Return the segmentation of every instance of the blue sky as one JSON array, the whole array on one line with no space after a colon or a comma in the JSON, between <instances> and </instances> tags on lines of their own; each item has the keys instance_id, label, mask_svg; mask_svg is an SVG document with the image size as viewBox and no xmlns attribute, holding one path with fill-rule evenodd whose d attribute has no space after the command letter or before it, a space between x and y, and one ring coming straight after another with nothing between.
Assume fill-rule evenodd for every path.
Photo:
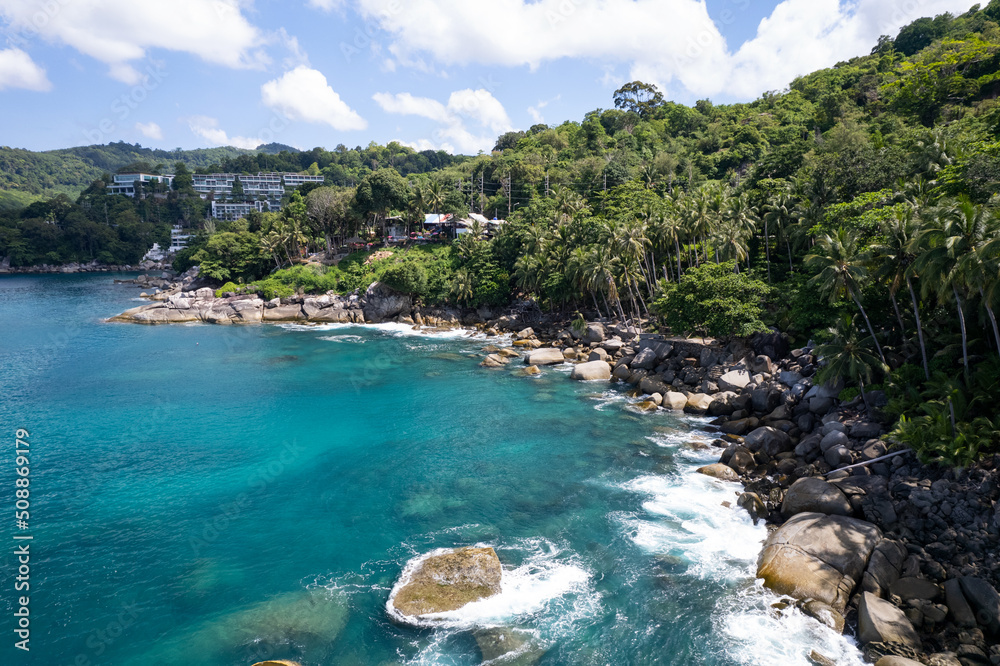
<instances>
[{"instance_id":1,"label":"blue sky","mask_svg":"<svg viewBox=\"0 0 1000 666\"><path fill-rule=\"evenodd\" d=\"M179 0L129 3L107 0L0 0L0 21L5 39L0 48L0 145L41 150L121 140L164 149L236 145L244 148L275 141L303 148L365 145L397 140L410 146L470 154L488 150L503 131L581 119L588 110L611 107L613 90L636 78L658 85L668 99L689 104L704 97L717 102L750 101L766 90L783 90L794 77L869 52L880 34L895 34L900 27L921 16L964 12L975 3L967 0L417 0Z\"/></svg>"}]
</instances>

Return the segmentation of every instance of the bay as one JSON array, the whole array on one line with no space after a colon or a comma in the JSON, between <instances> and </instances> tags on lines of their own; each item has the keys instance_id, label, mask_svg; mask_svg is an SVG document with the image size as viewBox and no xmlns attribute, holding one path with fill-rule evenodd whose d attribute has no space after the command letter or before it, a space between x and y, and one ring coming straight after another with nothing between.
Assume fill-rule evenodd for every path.
<instances>
[{"instance_id":1,"label":"bay","mask_svg":"<svg viewBox=\"0 0 1000 666\"><path fill-rule=\"evenodd\" d=\"M754 582L755 561L766 532L733 506L740 488L693 474L696 467L718 459L701 419L633 412L624 393L602 384L572 382L564 369L546 369L540 378L521 377L517 363L497 371L478 367L486 341L455 334L423 335L402 326L138 326L106 323L104 319L135 305L136 290L112 284L109 275L0 277L0 442L0 495L14 505L14 431L31 431L31 654L34 664L161 664L248 665L267 658L300 660L303 664L478 664L482 660L474 633L493 626L522 629L544 653L539 664L806 664L813 648L843 664L861 664L854 645L794 611L771 609L777 599ZM478 544L495 547L506 569L503 594L455 615L439 628L418 630L394 625L384 611L389 592L406 561L436 548ZM2 608L14 612L15 558L4 557ZM17 532L10 514L7 541ZM14 655L12 637L0 650Z\"/></svg>"}]
</instances>

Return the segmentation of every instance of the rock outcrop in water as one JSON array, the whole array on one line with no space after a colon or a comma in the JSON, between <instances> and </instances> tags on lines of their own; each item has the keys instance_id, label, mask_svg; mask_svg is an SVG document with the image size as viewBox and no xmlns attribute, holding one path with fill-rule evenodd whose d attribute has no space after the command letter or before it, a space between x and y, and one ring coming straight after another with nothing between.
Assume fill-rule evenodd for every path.
<instances>
[{"instance_id":1,"label":"rock outcrop in water","mask_svg":"<svg viewBox=\"0 0 1000 666\"><path fill-rule=\"evenodd\" d=\"M398 321L415 325L444 326L457 327L461 322L461 312L438 309L415 309L410 297L398 293L379 283L374 283L364 294L339 295L332 292L317 296L296 296L266 301L254 294L244 295L223 294L218 298L212 289L206 287L194 290L177 288L152 296L153 302L136 307L110 319L114 322L149 324L186 323L234 324L272 322L353 323L380 323L388 321Z\"/></svg>"},{"instance_id":2,"label":"rock outcrop in water","mask_svg":"<svg viewBox=\"0 0 1000 666\"><path fill-rule=\"evenodd\" d=\"M439 551L411 562L406 568L391 595L388 604L390 615L403 622L420 623L424 616L458 610L470 603L499 594L501 590L502 566L493 548L467 548Z\"/></svg>"}]
</instances>

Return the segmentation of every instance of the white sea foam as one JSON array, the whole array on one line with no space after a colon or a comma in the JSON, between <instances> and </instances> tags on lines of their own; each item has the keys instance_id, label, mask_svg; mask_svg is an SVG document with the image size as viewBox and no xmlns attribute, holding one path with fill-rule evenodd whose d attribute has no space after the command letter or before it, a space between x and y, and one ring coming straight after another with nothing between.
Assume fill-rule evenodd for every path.
<instances>
[{"instance_id":1,"label":"white sea foam","mask_svg":"<svg viewBox=\"0 0 1000 666\"><path fill-rule=\"evenodd\" d=\"M340 335L338 336L323 336L319 338L321 340L342 343L363 344L367 341L362 336L352 335Z\"/></svg>"},{"instance_id":2,"label":"white sea foam","mask_svg":"<svg viewBox=\"0 0 1000 666\"><path fill-rule=\"evenodd\" d=\"M676 432L659 432L648 439L674 452L681 469L671 476L643 476L625 484L625 488L646 498L643 504L644 515L619 515L618 519L626 535L638 546L652 555L670 555L686 565L686 574L708 581L726 581L736 590L720 598L713 620L727 659L748 666L771 666L778 663L796 666L808 666L808 654L814 649L844 666L859 666L864 663L854 643L793 608L778 612L771 606L780 598L755 581L757 557L767 533L763 523L755 526L747 513L736 506L737 494L743 491L740 484L721 481L694 472L698 466L718 460L719 449L699 451L683 444L692 441L709 439L709 434L680 430Z\"/></svg>"},{"instance_id":3,"label":"white sea foam","mask_svg":"<svg viewBox=\"0 0 1000 666\"><path fill-rule=\"evenodd\" d=\"M486 335L477 331L463 328L443 329L415 326L410 324L394 323L369 324L349 323L319 323L303 322L301 323L286 323L276 324L281 328L291 331L318 331L322 332L352 329L359 331L366 331L396 337L418 337L447 340L483 340L488 339ZM504 342L501 337L498 342Z\"/></svg>"},{"instance_id":4,"label":"white sea foam","mask_svg":"<svg viewBox=\"0 0 1000 666\"><path fill-rule=\"evenodd\" d=\"M597 403L594 408L598 411L603 411L608 407L614 405L620 405L626 401L625 397L620 391L614 390L606 390L598 396L592 396L591 399Z\"/></svg>"},{"instance_id":5,"label":"white sea foam","mask_svg":"<svg viewBox=\"0 0 1000 666\"><path fill-rule=\"evenodd\" d=\"M763 588L759 580L756 585L749 587L719 608L716 624L717 633L727 638L726 649L729 656L745 666L770 666L777 664L792 666L810 666L815 663L808 657L813 650L831 659L840 666L865 666L855 641L849 637L836 633L793 607L778 611L772 607L779 597Z\"/></svg>"}]
</instances>

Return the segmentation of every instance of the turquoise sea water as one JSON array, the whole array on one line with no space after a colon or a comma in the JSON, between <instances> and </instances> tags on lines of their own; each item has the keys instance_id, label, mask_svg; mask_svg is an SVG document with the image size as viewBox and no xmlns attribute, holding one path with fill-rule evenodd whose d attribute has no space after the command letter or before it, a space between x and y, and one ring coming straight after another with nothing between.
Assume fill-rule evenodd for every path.
<instances>
[{"instance_id":1,"label":"turquoise sea water","mask_svg":"<svg viewBox=\"0 0 1000 666\"><path fill-rule=\"evenodd\" d=\"M571 382L565 369L547 369L541 378L521 377L517 363L501 371L478 368L483 339L419 335L404 327L296 326L140 326L104 323L102 319L133 306L137 291L102 276L0 277L0 491L5 551L0 579L2 663L238 666L270 658L321 664L480 664L475 632L490 627L522 628L544 652L540 664L805 664L812 648L848 664L860 664L853 645L793 611L780 615L769 607L776 599L752 580L756 557L767 531L733 508L739 487L692 474L696 466L717 460L718 451L704 451L703 420L632 413L624 393L596 384ZM437 626L415 630L391 623L384 608L393 584L408 561L435 548L478 544L494 546L506 568L503 594L447 617ZM14 534L31 534L31 652L14 650ZM14 529L14 450L15 429L31 431L31 525L26 533Z\"/></svg>"}]
</instances>

